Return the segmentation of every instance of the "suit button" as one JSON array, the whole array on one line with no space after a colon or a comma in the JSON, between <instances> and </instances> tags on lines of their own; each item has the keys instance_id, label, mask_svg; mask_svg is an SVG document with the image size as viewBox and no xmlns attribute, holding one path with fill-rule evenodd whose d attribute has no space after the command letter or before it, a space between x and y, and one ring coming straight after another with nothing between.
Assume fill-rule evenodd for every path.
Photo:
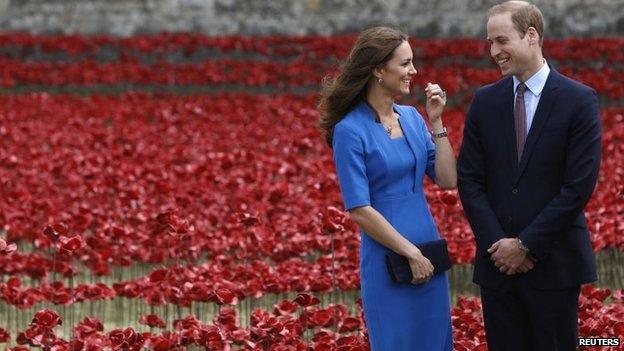
<instances>
[{"instance_id":1,"label":"suit button","mask_svg":"<svg viewBox=\"0 0 624 351\"><path fill-rule=\"evenodd\" d=\"M512 191L512 194L517 194L518 193L518 189L516 188L515 187Z\"/></svg>"}]
</instances>

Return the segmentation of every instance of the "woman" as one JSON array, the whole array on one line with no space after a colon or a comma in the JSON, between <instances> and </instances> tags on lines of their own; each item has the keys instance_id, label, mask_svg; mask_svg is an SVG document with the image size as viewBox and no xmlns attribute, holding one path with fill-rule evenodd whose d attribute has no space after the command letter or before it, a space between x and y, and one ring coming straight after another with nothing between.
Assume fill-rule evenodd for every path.
<instances>
[{"instance_id":1,"label":"woman","mask_svg":"<svg viewBox=\"0 0 624 351\"><path fill-rule=\"evenodd\" d=\"M396 97L410 93L410 81L417 74L412 61L412 50L404 33L387 27L375 27L362 32L335 79L327 81L322 91L319 107L321 112L320 127L334 152L334 158L344 203L352 218L362 230L360 255L361 289L365 318L372 350L441 351L452 350L452 339L447 274L432 276L433 268L428 259L423 256L415 244L440 239L423 191L423 178L425 173L443 189L454 189L457 183L455 160L441 117L446 101L446 94L437 84L428 84L426 88L426 110L435 143L423 119L414 107L398 105L394 101ZM392 281L385 265L385 254L390 250L407 257L413 274L412 284L399 284Z\"/></svg>"}]
</instances>

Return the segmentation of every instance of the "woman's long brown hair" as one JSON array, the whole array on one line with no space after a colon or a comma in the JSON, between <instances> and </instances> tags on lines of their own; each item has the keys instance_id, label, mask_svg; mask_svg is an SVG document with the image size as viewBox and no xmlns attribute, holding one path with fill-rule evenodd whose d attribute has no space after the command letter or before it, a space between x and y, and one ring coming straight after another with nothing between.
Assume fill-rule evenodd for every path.
<instances>
[{"instance_id":1,"label":"woman's long brown hair","mask_svg":"<svg viewBox=\"0 0 624 351\"><path fill-rule=\"evenodd\" d=\"M336 78L324 77L319 106L320 116L318 125L328 145L332 148L333 132L335 126L356 104L365 99L367 85L372 76L372 72L375 67L383 66L391 57L393 52L402 42L407 40L407 35L398 30L387 27L375 27L364 30L359 35L348 57L341 65Z\"/></svg>"}]
</instances>

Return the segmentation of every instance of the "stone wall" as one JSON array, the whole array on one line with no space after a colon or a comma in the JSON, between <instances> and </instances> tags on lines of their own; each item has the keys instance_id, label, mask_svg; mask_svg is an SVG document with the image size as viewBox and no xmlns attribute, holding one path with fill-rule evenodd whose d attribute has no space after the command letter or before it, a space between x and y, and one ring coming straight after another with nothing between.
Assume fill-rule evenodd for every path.
<instances>
[{"instance_id":1,"label":"stone wall","mask_svg":"<svg viewBox=\"0 0 624 351\"><path fill-rule=\"evenodd\" d=\"M163 31L195 31L213 35L241 34L248 35L289 34L328 34L356 32L367 26L378 24L395 24L411 35L424 38L433 37L484 36L484 26L486 10L497 1L485 0L238 0L0 0L0 30L4 32L13 31L24 31L34 33L80 33L87 34L104 33L125 36L141 33L151 33ZM551 37L624 35L624 0L536 0L547 20L547 35Z\"/></svg>"}]
</instances>

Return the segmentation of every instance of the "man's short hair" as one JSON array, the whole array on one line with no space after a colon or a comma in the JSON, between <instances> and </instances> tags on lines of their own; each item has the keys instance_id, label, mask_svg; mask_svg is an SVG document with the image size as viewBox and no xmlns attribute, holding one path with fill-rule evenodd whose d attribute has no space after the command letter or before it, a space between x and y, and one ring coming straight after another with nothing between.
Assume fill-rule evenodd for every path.
<instances>
[{"instance_id":1,"label":"man's short hair","mask_svg":"<svg viewBox=\"0 0 624 351\"><path fill-rule=\"evenodd\" d=\"M539 36L539 43L541 47L543 45L544 23L543 15L537 6L525 1L505 1L507 2L492 6L489 11L488 17L503 13L510 13L514 27L520 35L521 38L523 38L529 27L534 27Z\"/></svg>"}]
</instances>

